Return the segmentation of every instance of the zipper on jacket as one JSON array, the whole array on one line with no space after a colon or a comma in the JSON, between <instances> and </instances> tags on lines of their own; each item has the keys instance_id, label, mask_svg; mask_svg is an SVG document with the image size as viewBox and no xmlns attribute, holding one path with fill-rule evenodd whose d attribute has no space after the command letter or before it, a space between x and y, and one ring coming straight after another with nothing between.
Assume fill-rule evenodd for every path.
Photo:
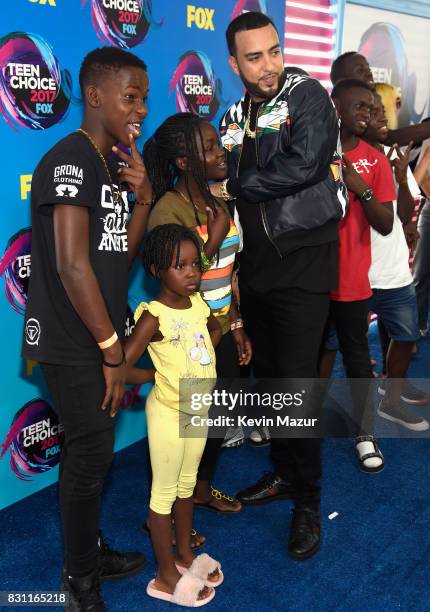
<instances>
[{"instance_id":1,"label":"zipper on jacket","mask_svg":"<svg viewBox=\"0 0 430 612\"><path fill-rule=\"evenodd\" d=\"M272 236L271 236L268 228L267 221L264 208L264 203L259 202L259 206L264 230L268 239L274 247L278 254L282 260L282 255L279 249L273 240ZM257 111L255 127L255 149L257 165L257 171L259 167L258 144L258 136L257 131L259 114L261 106Z\"/></svg>"}]
</instances>

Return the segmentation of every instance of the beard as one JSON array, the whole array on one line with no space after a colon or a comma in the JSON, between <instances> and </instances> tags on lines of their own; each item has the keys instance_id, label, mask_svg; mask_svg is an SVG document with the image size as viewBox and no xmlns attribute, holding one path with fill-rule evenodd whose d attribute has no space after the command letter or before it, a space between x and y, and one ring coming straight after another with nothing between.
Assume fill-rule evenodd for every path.
<instances>
[{"instance_id":1,"label":"beard","mask_svg":"<svg viewBox=\"0 0 430 612\"><path fill-rule=\"evenodd\" d=\"M248 93L252 96L256 98L261 98L266 101L270 100L277 95L282 88L284 84L286 77L285 71L278 75L278 83L270 91L264 90L259 87L258 83L248 81L243 74L239 66L238 65L239 74L242 81Z\"/></svg>"}]
</instances>

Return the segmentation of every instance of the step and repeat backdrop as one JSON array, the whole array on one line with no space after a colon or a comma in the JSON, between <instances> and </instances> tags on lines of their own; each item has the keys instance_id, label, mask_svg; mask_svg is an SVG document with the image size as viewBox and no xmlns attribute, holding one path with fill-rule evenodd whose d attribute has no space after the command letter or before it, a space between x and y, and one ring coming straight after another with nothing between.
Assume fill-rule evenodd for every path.
<instances>
[{"instance_id":1,"label":"step and repeat backdrop","mask_svg":"<svg viewBox=\"0 0 430 612\"><path fill-rule=\"evenodd\" d=\"M20 356L23 319L31 270L31 235L30 198L32 173L39 160L59 139L79 127L82 111L78 82L79 67L85 54L97 47L107 45L129 50L147 62L150 81L149 111L140 145L167 116L178 111L193 111L217 125L223 109L242 95L241 82L230 72L224 33L230 20L244 11L259 10L274 18L283 41L285 10L285 0L46 0L15 0L3 6L0 30L0 140L2 147L1 181L3 214L0 230L0 314L2 343L0 380L2 386L0 420L0 509L56 481L64 431L54 411L37 363L24 361ZM146 436L144 400L149 388L128 388L117 423L116 451ZM131 274L126 334L133 330L133 309L140 300L150 298L155 289L136 265Z\"/></svg>"},{"instance_id":2,"label":"step and repeat backdrop","mask_svg":"<svg viewBox=\"0 0 430 612\"><path fill-rule=\"evenodd\" d=\"M430 32L430 6L422 6L420 13L404 14L395 10L407 9L409 3L399 3L392 1L380 1L377 8L360 5L360 1L346 4L344 18L342 51L357 50L368 59L373 75L374 81L378 83L386 83L394 87L393 94L396 98L395 110L396 120L400 127L420 122L429 116L430 84L430 49L428 43Z\"/></svg>"}]
</instances>

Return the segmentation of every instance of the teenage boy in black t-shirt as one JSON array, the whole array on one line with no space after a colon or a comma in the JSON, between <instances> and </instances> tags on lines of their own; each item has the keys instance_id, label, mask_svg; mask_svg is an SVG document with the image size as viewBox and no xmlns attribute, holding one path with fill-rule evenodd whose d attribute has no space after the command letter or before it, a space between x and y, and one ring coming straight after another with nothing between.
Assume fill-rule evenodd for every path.
<instances>
[{"instance_id":1,"label":"teenage boy in black t-shirt","mask_svg":"<svg viewBox=\"0 0 430 612\"><path fill-rule=\"evenodd\" d=\"M32 217L32 273L24 325L23 356L40 362L42 371L65 431L65 439L60 468L60 503L65 552L65 563L62 588L71 594L67 610L97 612L105 609L98 579L115 579L138 572L144 565L142 553L117 553L109 549L99 533L99 511L103 482L113 457L114 419L124 392L125 366L123 346L127 306L127 267L136 253L144 231L152 197L151 187L134 141L140 135L141 125L147 113L148 78L145 64L131 53L112 48L101 48L88 53L82 64L79 77L84 103L84 117L81 128L58 142L43 158L34 172L31 197ZM127 186L134 192L136 205L128 227ZM118 143L131 148L131 156L117 148ZM120 166L109 159L113 151L122 162Z\"/></svg>"}]
</instances>

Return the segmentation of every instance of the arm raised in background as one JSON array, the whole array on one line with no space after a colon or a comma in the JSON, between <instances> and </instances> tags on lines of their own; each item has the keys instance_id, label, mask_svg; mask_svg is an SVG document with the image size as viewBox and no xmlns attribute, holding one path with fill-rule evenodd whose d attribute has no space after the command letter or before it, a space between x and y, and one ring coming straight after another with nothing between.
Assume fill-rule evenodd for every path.
<instances>
[{"instance_id":1,"label":"arm raised in background","mask_svg":"<svg viewBox=\"0 0 430 612\"><path fill-rule=\"evenodd\" d=\"M389 146L393 145L397 143L400 146L407 146L411 141L415 144L419 144L424 140L430 137L430 121L426 121L417 125L411 125L393 130L389 130L387 140L384 142Z\"/></svg>"},{"instance_id":2,"label":"arm raised in background","mask_svg":"<svg viewBox=\"0 0 430 612\"><path fill-rule=\"evenodd\" d=\"M394 169L395 178L398 185L397 208L397 214L404 225L407 224L411 220L415 205L415 201L410 189L408 182L409 154L413 144L412 140L404 152L401 151L398 145L393 145L387 153L387 158ZM396 154L396 157L392 159L391 158L395 150Z\"/></svg>"}]
</instances>

